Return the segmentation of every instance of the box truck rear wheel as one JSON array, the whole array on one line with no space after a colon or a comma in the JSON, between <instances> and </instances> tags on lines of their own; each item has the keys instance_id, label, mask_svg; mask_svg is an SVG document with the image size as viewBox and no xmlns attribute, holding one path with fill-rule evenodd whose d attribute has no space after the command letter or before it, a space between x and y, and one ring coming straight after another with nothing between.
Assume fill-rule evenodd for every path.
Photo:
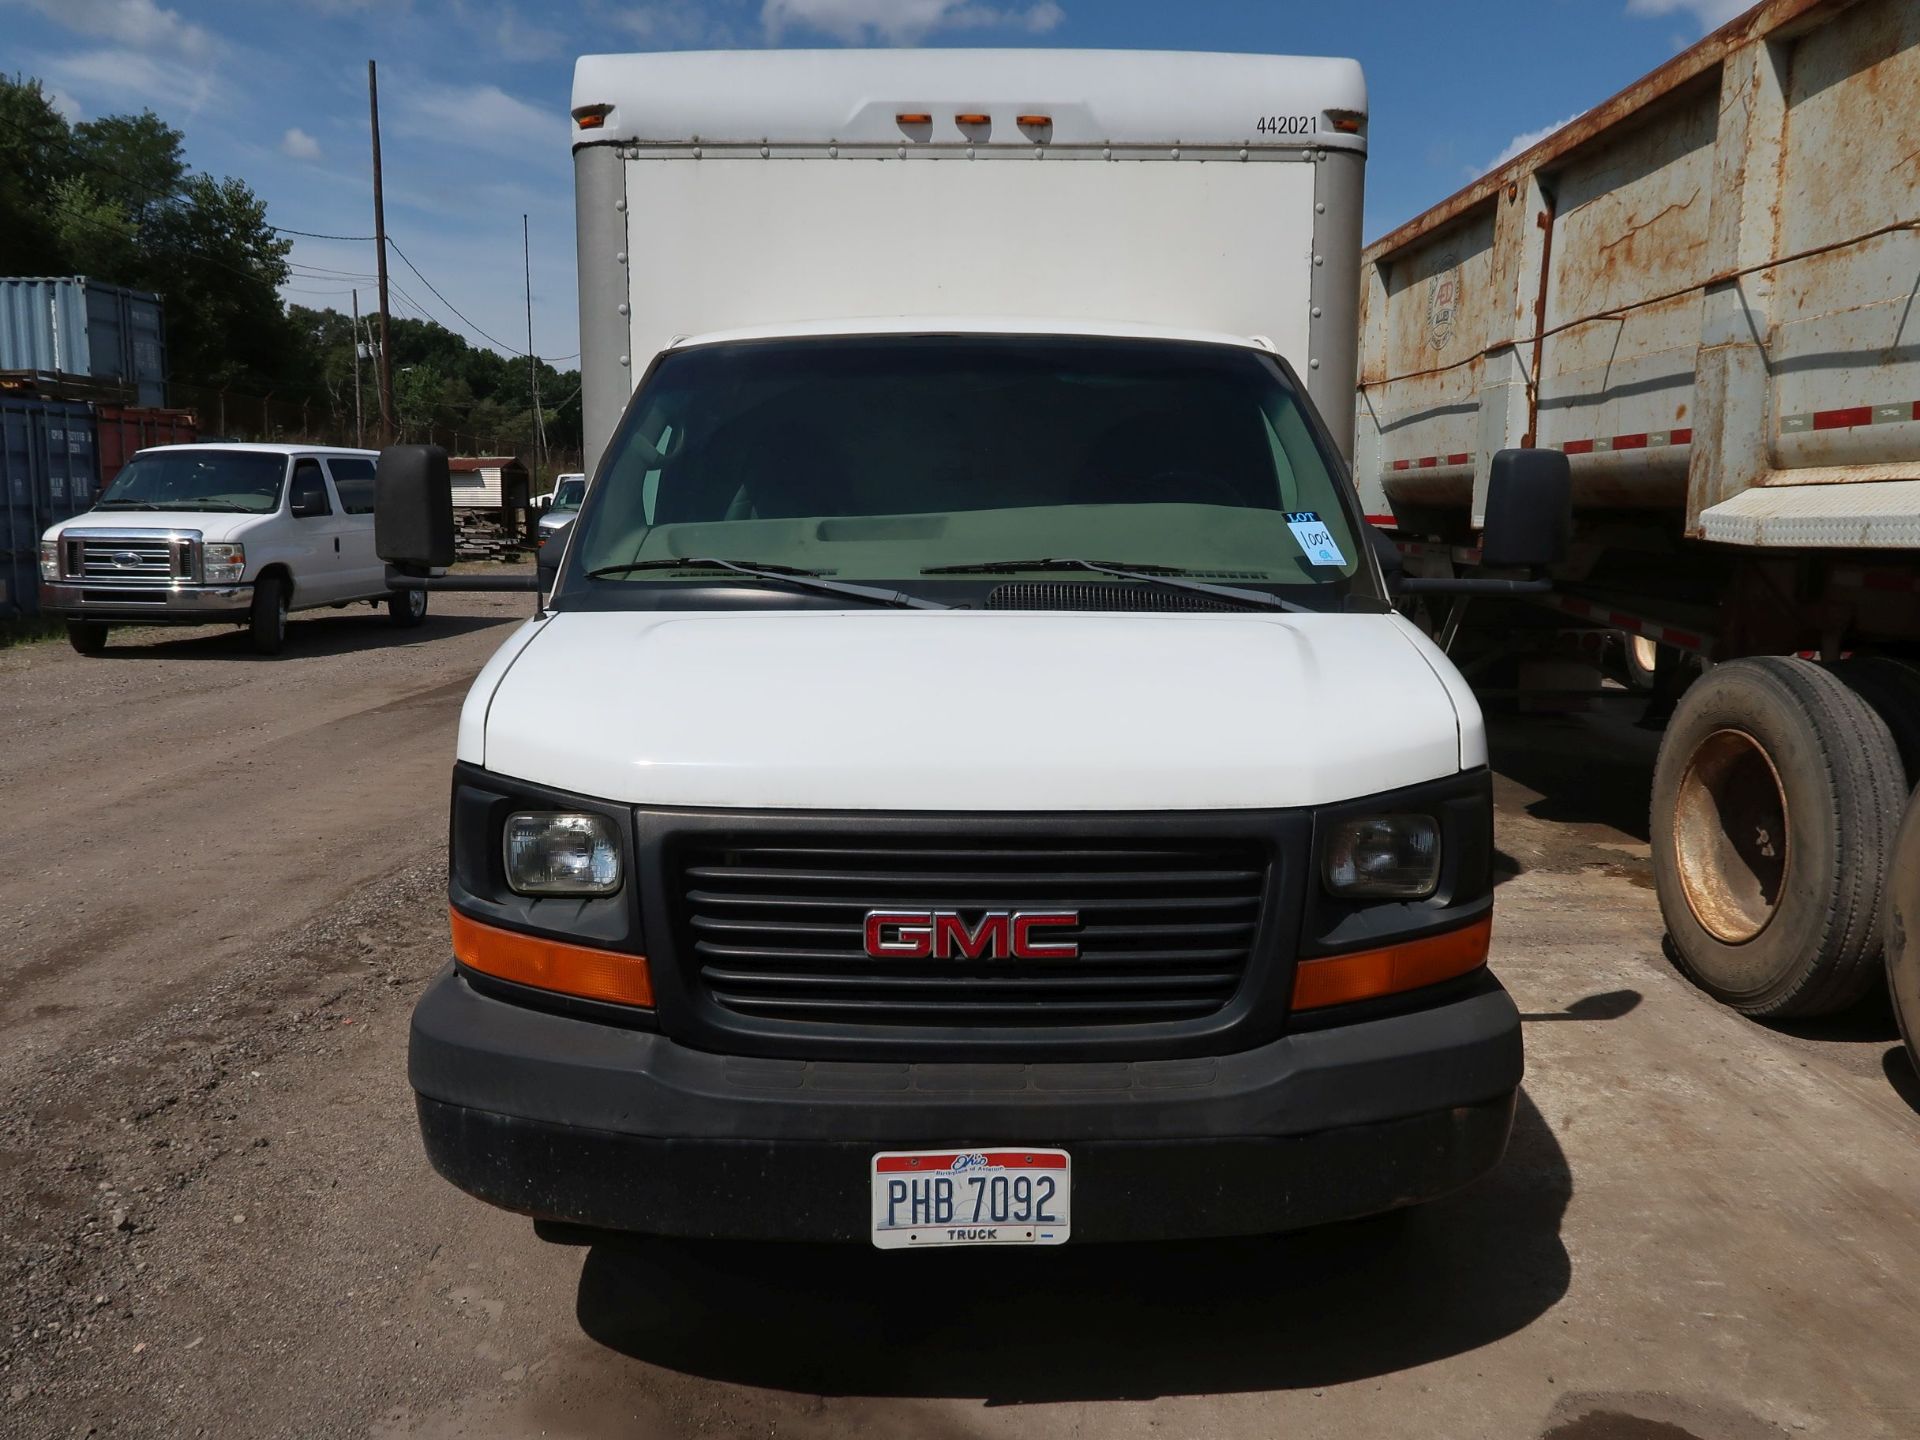
<instances>
[{"instance_id":1,"label":"box truck rear wheel","mask_svg":"<svg viewBox=\"0 0 1920 1440\"><path fill-rule=\"evenodd\" d=\"M1867 702L1827 670L1804 660L1758 656L1717 666L1687 690L1668 728L1656 764L1650 822L1656 890L1677 958L1688 975L1710 994L1748 1015L1782 1018L1830 1013L1854 1003L1872 986L1880 965L1883 885L1906 794L1899 755L1887 726Z\"/></svg>"},{"instance_id":2,"label":"box truck rear wheel","mask_svg":"<svg viewBox=\"0 0 1920 1440\"><path fill-rule=\"evenodd\" d=\"M1903 1038L1916 1070L1920 1070L1920 788L1916 788L1894 846L1888 881L1886 910L1884 918L1885 952L1890 991Z\"/></svg>"}]
</instances>

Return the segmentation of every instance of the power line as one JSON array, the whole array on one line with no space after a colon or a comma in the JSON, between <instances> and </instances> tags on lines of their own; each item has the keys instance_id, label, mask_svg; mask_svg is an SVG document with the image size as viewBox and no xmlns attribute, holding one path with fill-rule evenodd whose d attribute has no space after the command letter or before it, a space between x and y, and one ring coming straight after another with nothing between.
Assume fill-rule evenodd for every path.
<instances>
[{"instance_id":1,"label":"power line","mask_svg":"<svg viewBox=\"0 0 1920 1440\"><path fill-rule=\"evenodd\" d=\"M377 238L372 235L349 235L314 232L273 225L266 226L278 234L291 235L307 238L336 241L373 242Z\"/></svg>"},{"instance_id":2,"label":"power line","mask_svg":"<svg viewBox=\"0 0 1920 1440\"><path fill-rule=\"evenodd\" d=\"M444 296L418 268L398 245L392 236L388 235L387 244L431 292L470 329L501 349L513 354L525 354L513 346L494 337L468 318Z\"/></svg>"}]
</instances>

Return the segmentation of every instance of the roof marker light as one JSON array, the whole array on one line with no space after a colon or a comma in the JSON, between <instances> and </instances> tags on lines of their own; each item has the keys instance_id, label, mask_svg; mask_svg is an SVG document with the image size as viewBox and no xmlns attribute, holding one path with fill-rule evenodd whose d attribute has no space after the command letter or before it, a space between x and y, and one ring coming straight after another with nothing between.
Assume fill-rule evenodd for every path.
<instances>
[{"instance_id":1,"label":"roof marker light","mask_svg":"<svg viewBox=\"0 0 1920 1440\"><path fill-rule=\"evenodd\" d=\"M576 107L571 113L576 125L582 129L602 128L605 124L608 115L613 107L609 104L595 104Z\"/></svg>"},{"instance_id":2,"label":"roof marker light","mask_svg":"<svg viewBox=\"0 0 1920 1440\"><path fill-rule=\"evenodd\" d=\"M930 125L932 121L932 114L923 112L904 112L896 114L896 122L902 126L909 126Z\"/></svg>"},{"instance_id":3,"label":"roof marker light","mask_svg":"<svg viewBox=\"0 0 1920 1440\"><path fill-rule=\"evenodd\" d=\"M983 113L966 112L955 115L955 123L960 126L987 126L990 122L990 115Z\"/></svg>"}]
</instances>

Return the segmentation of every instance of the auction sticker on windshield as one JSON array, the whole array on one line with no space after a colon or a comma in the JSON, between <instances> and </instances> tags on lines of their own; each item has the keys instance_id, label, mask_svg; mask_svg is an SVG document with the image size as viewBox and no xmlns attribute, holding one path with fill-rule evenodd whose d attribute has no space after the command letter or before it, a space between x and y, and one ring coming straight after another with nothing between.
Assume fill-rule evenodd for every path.
<instances>
[{"instance_id":1,"label":"auction sticker on windshield","mask_svg":"<svg viewBox=\"0 0 1920 1440\"><path fill-rule=\"evenodd\" d=\"M1310 563L1321 565L1344 566L1344 557L1328 528L1315 511L1286 512L1285 518L1290 530L1304 551Z\"/></svg>"},{"instance_id":2,"label":"auction sticker on windshield","mask_svg":"<svg viewBox=\"0 0 1920 1440\"><path fill-rule=\"evenodd\" d=\"M871 1176L871 1237L875 1247L924 1249L950 1246L1066 1243L1070 1227L1070 1158L1064 1150L1018 1148L968 1151L883 1152L873 1156Z\"/></svg>"}]
</instances>

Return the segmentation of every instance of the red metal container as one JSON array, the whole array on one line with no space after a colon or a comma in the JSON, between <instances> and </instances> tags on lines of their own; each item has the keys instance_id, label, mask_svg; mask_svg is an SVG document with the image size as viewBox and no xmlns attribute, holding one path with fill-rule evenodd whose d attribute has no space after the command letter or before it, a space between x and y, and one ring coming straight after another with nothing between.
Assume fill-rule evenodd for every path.
<instances>
[{"instance_id":1,"label":"red metal container","mask_svg":"<svg viewBox=\"0 0 1920 1440\"><path fill-rule=\"evenodd\" d=\"M132 455L141 449L156 445L190 443L197 439L197 417L193 411L111 405L95 405L100 489L105 489Z\"/></svg>"}]
</instances>

